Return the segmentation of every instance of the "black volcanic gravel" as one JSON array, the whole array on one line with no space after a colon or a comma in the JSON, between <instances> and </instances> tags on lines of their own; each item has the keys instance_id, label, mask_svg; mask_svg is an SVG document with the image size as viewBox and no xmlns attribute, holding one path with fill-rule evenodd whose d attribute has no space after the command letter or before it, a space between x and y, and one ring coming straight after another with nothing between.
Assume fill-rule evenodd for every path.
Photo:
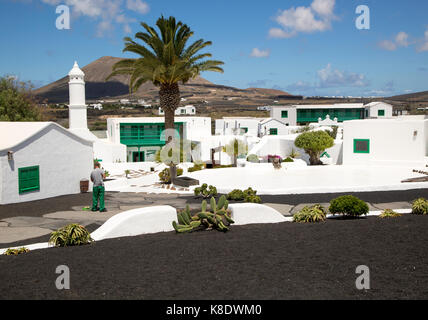
<instances>
[{"instance_id":1,"label":"black volcanic gravel","mask_svg":"<svg viewBox=\"0 0 428 320\"><path fill-rule=\"evenodd\" d=\"M407 215L395 219L370 218L355 220L334 220L319 224L300 224L286 223L267 225L234 226L229 233L201 232L185 235L166 233L101 241L87 246L38 250L19 256L0 256L0 299L182 299L406 299L428 299L428 216ZM55 286L55 270L58 265L68 265L71 271L71 291L58 291ZM355 286L357 265L366 265L370 268L371 289L367 291L358 291Z\"/></svg>"}]
</instances>

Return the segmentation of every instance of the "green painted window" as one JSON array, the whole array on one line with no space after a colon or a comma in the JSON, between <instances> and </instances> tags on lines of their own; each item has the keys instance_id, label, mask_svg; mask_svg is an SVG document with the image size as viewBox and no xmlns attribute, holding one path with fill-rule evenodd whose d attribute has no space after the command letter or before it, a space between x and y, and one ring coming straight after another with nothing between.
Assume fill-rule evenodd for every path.
<instances>
[{"instance_id":1,"label":"green painted window","mask_svg":"<svg viewBox=\"0 0 428 320\"><path fill-rule=\"evenodd\" d=\"M270 128L269 131L270 135L278 135L278 129L276 128Z\"/></svg>"},{"instance_id":2,"label":"green painted window","mask_svg":"<svg viewBox=\"0 0 428 320\"><path fill-rule=\"evenodd\" d=\"M19 182L19 193L21 194L33 191L37 191L40 190L40 181L39 166L33 166L31 167L19 168L18 170Z\"/></svg>"},{"instance_id":3,"label":"green painted window","mask_svg":"<svg viewBox=\"0 0 428 320\"><path fill-rule=\"evenodd\" d=\"M288 118L288 112L289 111L285 110L281 112L281 117L284 118Z\"/></svg>"},{"instance_id":4,"label":"green painted window","mask_svg":"<svg viewBox=\"0 0 428 320\"><path fill-rule=\"evenodd\" d=\"M378 110L378 116L385 116L385 110Z\"/></svg>"},{"instance_id":5,"label":"green painted window","mask_svg":"<svg viewBox=\"0 0 428 320\"><path fill-rule=\"evenodd\" d=\"M361 153L366 154L370 153L370 140L368 139L354 139L354 153Z\"/></svg>"}]
</instances>

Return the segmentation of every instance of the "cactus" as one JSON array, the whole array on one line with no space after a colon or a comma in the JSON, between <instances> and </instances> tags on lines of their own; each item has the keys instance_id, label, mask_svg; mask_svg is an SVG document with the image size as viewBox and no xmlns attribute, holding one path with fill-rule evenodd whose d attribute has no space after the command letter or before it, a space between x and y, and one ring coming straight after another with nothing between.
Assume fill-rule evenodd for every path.
<instances>
[{"instance_id":1,"label":"cactus","mask_svg":"<svg viewBox=\"0 0 428 320\"><path fill-rule=\"evenodd\" d=\"M207 202L205 199L202 203L200 212L194 216L191 215L189 206L186 206L186 209L178 213L177 212L178 225L175 220L172 224L177 233L189 233L198 230L211 229L226 232L230 230L229 226L234 223L231 217L231 213L228 209L228 202L225 196L222 196L217 203L213 196L210 200L210 211L207 211Z\"/></svg>"}]
</instances>

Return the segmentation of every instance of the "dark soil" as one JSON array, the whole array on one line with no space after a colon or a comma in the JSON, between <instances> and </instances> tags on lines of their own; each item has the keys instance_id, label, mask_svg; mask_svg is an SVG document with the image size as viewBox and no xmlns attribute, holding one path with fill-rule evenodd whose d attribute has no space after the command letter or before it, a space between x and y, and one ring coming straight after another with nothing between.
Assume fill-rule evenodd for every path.
<instances>
[{"instance_id":1,"label":"dark soil","mask_svg":"<svg viewBox=\"0 0 428 320\"><path fill-rule=\"evenodd\" d=\"M372 218L353 220L335 220L319 224L298 224L288 223L265 225L234 226L229 233L203 232L181 235L166 233L101 241L87 246L38 250L19 256L0 256L0 299L47 299L178 299L182 300L201 299L428 299L428 216L407 215L395 219ZM55 288L55 268L60 265L68 265L71 273L71 290L60 291ZM356 290L356 268L360 265L367 265L370 269L371 289L364 291Z\"/></svg>"},{"instance_id":2,"label":"dark soil","mask_svg":"<svg viewBox=\"0 0 428 320\"><path fill-rule=\"evenodd\" d=\"M0 220L2 219L19 216L40 217L46 214L62 211L70 211L73 206L81 206L83 207L92 205L92 192L87 193L61 196L57 197L28 202L4 205L0 205ZM108 197L111 192L106 192L106 201Z\"/></svg>"}]
</instances>

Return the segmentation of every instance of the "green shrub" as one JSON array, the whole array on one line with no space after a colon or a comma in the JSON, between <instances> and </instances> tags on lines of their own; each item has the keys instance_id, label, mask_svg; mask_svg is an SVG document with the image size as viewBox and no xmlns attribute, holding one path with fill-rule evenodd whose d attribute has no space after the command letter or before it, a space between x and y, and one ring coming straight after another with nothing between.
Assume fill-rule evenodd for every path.
<instances>
[{"instance_id":1,"label":"green shrub","mask_svg":"<svg viewBox=\"0 0 428 320\"><path fill-rule=\"evenodd\" d=\"M333 214L340 214L348 216L358 217L359 216L368 214L369 208L367 204L363 201L354 196L349 195L345 196L339 197L330 202L329 211Z\"/></svg>"},{"instance_id":2,"label":"green shrub","mask_svg":"<svg viewBox=\"0 0 428 320\"><path fill-rule=\"evenodd\" d=\"M24 247L17 249L12 249L10 248L5 251L4 255L9 255L7 256L13 255L17 255L25 253L28 253L30 250Z\"/></svg>"},{"instance_id":3,"label":"green shrub","mask_svg":"<svg viewBox=\"0 0 428 320\"><path fill-rule=\"evenodd\" d=\"M250 195L245 197L244 201L248 203L256 203L260 204L262 202L260 197L255 195Z\"/></svg>"},{"instance_id":4,"label":"green shrub","mask_svg":"<svg viewBox=\"0 0 428 320\"><path fill-rule=\"evenodd\" d=\"M258 156L254 154L250 154L247 158L246 160L249 162L255 163L259 163L259 158Z\"/></svg>"},{"instance_id":5,"label":"green shrub","mask_svg":"<svg viewBox=\"0 0 428 320\"><path fill-rule=\"evenodd\" d=\"M195 196L201 196L205 198L211 197L215 197L218 195L216 187L211 185L209 186L206 184L202 184L202 186L200 187L195 188L194 191Z\"/></svg>"},{"instance_id":6,"label":"green shrub","mask_svg":"<svg viewBox=\"0 0 428 320\"><path fill-rule=\"evenodd\" d=\"M171 184L170 169L171 168L165 168L164 170L159 173L159 177L161 182L167 184ZM177 177L183 175L183 169L179 168L177 168Z\"/></svg>"},{"instance_id":7,"label":"green shrub","mask_svg":"<svg viewBox=\"0 0 428 320\"><path fill-rule=\"evenodd\" d=\"M88 231L85 227L78 224L71 224L51 233L51 237L50 238L49 243L59 247L76 246L88 244L93 241Z\"/></svg>"},{"instance_id":8,"label":"green shrub","mask_svg":"<svg viewBox=\"0 0 428 320\"><path fill-rule=\"evenodd\" d=\"M244 200L245 196L243 191L238 189L236 189L232 191L227 195L227 199L229 200L240 201Z\"/></svg>"},{"instance_id":9,"label":"green shrub","mask_svg":"<svg viewBox=\"0 0 428 320\"><path fill-rule=\"evenodd\" d=\"M419 199L414 200L412 204L412 214L423 215L424 215L428 214L428 202L427 200L423 198L419 198Z\"/></svg>"},{"instance_id":10,"label":"green shrub","mask_svg":"<svg viewBox=\"0 0 428 320\"><path fill-rule=\"evenodd\" d=\"M194 166L193 167L188 169L188 171L189 173L203 170L205 168L205 164L194 164Z\"/></svg>"},{"instance_id":11,"label":"green shrub","mask_svg":"<svg viewBox=\"0 0 428 320\"><path fill-rule=\"evenodd\" d=\"M290 163L295 161L290 157L288 157L284 160L282 161L288 163L286 162Z\"/></svg>"},{"instance_id":12,"label":"green shrub","mask_svg":"<svg viewBox=\"0 0 428 320\"><path fill-rule=\"evenodd\" d=\"M304 223L311 223L322 222L326 220L326 216L327 214L326 210L322 206L318 204L311 207L307 206L293 216L293 222Z\"/></svg>"},{"instance_id":13,"label":"green shrub","mask_svg":"<svg viewBox=\"0 0 428 320\"><path fill-rule=\"evenodd\" d=\"M390 209L387 209L382 212L382 214L378 217L381 218L390 218L399 217L403 215L397 213Z\"/></svg>"},{"instance_id":14,"label":"green shrub","mask_svg":"<svg viewBox=\"0 0 428 320\"><path fill-rule=\"evenodd\" d=\"M253 190L251 187L246 190L242 191L243 190L236 189L231 192L227 195L227 199L229 200L238 201L242 201L250 203L261 203L261 198L256 195L258 191Z\"/></svg>"}]
</instances>

